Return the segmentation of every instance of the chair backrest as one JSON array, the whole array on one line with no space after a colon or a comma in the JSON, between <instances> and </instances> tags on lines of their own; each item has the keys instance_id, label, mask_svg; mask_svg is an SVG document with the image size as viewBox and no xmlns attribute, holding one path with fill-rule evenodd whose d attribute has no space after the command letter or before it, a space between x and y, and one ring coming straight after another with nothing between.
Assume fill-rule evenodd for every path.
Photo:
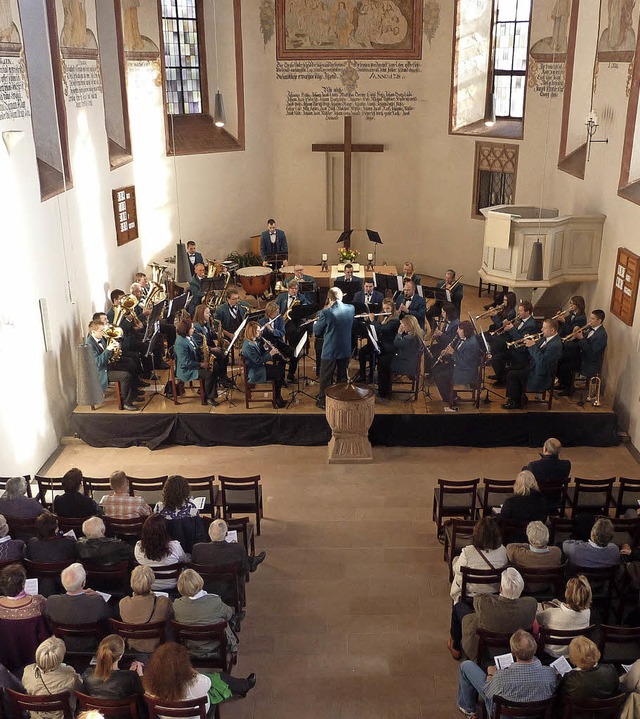
<instances>
[{"instance_id":1,"label":"chair backrest","mask_svg":"<svg viewBox=\"0 0 640 719\"><path fill-rule=\"evenodd\" d=\"M478 636L478 653L475 659L476 663L481 667L484 655L487 650L500 650L500 653L506 653L511 651L510 646L510 639L513 632L492 632L478 627L475 632ZM492 656L496 653L493 651Z\"/></svg>"},{"instance_id":2,"label":"chair backrest","mask_svg":"<svg viewBox=\"0 0 640 719\"><path fill-rule=\"evenodd\" d=\"M471 545L473 532L476 522L475 520L467 520L455 518L446 521L444 527L444 541L445 545L444 549L445 557L449 565L449 580L453 582L453 570L452 566L454 558L459 554L463 546Z\"/></svg>"},{"instance_id":3,"label":"chair backrest","mask_svg":"<svg viewBox=\"0 0 640 719\"><path fill-rule=\"evenodd\" d=\"M171 625L175 634L177 642L189 646L189 642L208 642L215 643L219 648L212 654L206 657L191 656L192 662L195 666L215 667L230 673L234 662L228 643L226 632L227 622L225 621L207 625L186 625L171 619Z\"/></svg>"},{"instance_id":4,"label":"chair backrest","mask_svg":"<svg viewBox=\"0 0 640 719\"><path fill-rule=\"evenodd\" d=\"M27 489L26 493L28 497L32 497L31 479L31 475L22 475L25 480ZM0 492L4 492L6 488L6 482L13 477L0 477Z\"/></svg>"},{"instance_id":5,"label":"chair backrest","mask_svg":"<svg viewBox=\"0 0 640 719\"><path fill-rule=\"evenodd\" d=\"M70 692L65 692L52 694L33 696L21 693L8 688L4 688L10 703L13 708L14 715L20 717L24 711L41 713L46 712L62 712L64 719L73 719L73 714L70 704Z\"/></svg>"},{"instance_id":6,"label":"chair backrest","mask_svg":"<svg viewBox=\"0 0 640 719\"><path fill-rule=\"evenodd\" d=\"M447 517L460 517L474 519L476 515L479 478L467 480L451 480L439 478L437 482L438 486L434 490L433 518L436 524L439 535L442 530L442 518Z\"/></svg>"},{"instance_id":7,"label":"chair backrest","mask_svg":"<svg viewBox=\"0 0 640 719\"><path fill-rule=\"evenodd\" d=\"M128 563L125 561L106 565L104 564L97 564L86 560L82 560L82 564L85 569L87 578L86 581L87 586L112 594L115 592L125 595L129 593L129 579L130 571Z\"/></svg>"},{"instance_id":8,"label":"chair backrest","mask_svg":"<svg viewBox=\"0 0 640 719\"><path fill-rule=\"evenodd\" d=\"M252 555L250 549L253 549L253 526L247 517L240 518L231 518L226 521L229 530L237 531L239 540L243 544L248 555Z\"/></svg>"},{"instance_id":9,"label":"chair backrest","mask_svg":"<svg viewBox=\"0 0 640 719\"><path fill-rule=\"evenodd\" d=\"M215 476L209 474L209 476L189 478L185 477L191 489L193 497L205 496L205 506L202 512L209 514L213 514L218 493L218 489L215 485Z\"/></svg>"},{"instance_id":10,"label":"chair backrest","mask_svg":"<svg viewBox=\"0 0 640 719\"><path fill-rule=\"evenodd\" d=\"M84 492L98 503L104 495L111 494L112 490L109 478L96 478L84 476L83 480L84 482Z\"/></svg>"},{"instance_id":11,"label":"chair backrest","mask_svg":"<svg viewBox=\"0 0 640 719\"><path fill-rule=\"evenodd\" d=\"M77 538L83 536L82 527L83 523L86 521L87 517L63 517L57 516L59 530L63 532L68 532L69 530L73 530Z\"/></svg>"},{"instance_id":12,"label":"chair backrest","mask_svg":"<svg viewBox=\"0 0 640 719\"><path fill-rule=\"evenodd\" d=\"M567 500L567 493L570 481L569 476L565 479L556 479L546 482L539 486L539 490L555 508L556 506L563 517Z\"/></svg>"},{"instance_id":13,"label":"chair backrest","mask_svg":"<svg viewBox=\"0 0 640 719\"><path fill-rule=\"evenodd\" d=\"M564 594L566 563L556 567L543 567L529 568L517 567L524 581L524 589L521 595L526 596L543 597L544 599L557 598L562 598Z\"/></svg>"},{"instance_id":14,"label":"chair backrest","mask_svg":"<svg viewBox=\"0 0 640 719\"><path fill-rule=\"evenodd\" d=\"M145 624L135 624L127 623L110 618L109 623L112 632L122 637L125 641L132 640L147 640L149 639L158 640L160 644L165 642L165 633L166 621L152 622L148 622Z\"/></svg>"},{"instance_id":15,"label":"chair backrest","mask_svg":"<svg viewBox=\"0 0 640 719\"><path fill-rule=\"evenodd\" d=\"M103 519L105 524L107 536L114 536L126 541L131 540L136 540L140 539L143 525L147 517L137 517L129 519L121 519L105 516Z\"/></svg>"},{"instance_id":16,"label":"chair backrest","mask_svg":"<svg viewBox=\"0 0 640 719\"><path fill-rule=\"evenodd\" d=\"M35 528L35 524L36 518L22 518L5 515L5 518L8 524L10 536L14 539L21 539L25 541L36 535Z\"/></svg>"},{"instance_id":17,"label":"chair backrest","mask_svg":"<svg viewBox=\"0 0 640 719\"><path fill-rule=\"evenodd\" d=\"M149 566L149 567L154 573L156 580L161 581L173 581L177 582L178 578L184 567L183 563L175 563L167 565Z\"/></svg>"},{"instance_id":18,"label":"chair backrest","mask_svg":"<svg viewBox=\"0 0 640 719\"><path fill-rule=\"evenodd\" d=\"M221 475L218 477L221 486L222 502L223 510L228 500L227 493L232 490L235 494L242 492L242 504L259 506L259 487L261 476L257 475L246 477L229 477Z\"/></svg>"},{"instance_id":19,"label":"chair backrest","mask_svg":"<svg viewBox=\"0 0 640 719\"><path fill-rule=\"evenodd\" d=\"M136 494L142 497L146 502L152 506L162 499L162 493L164 485L167 479L167 475L156 477L144 478L129 477L130 494Z\"/></svg>"},{"instance_id":20,"label":"chair backrest","mask_svg":"<svg viewBox=\"0 0 640 719\"><path fill-rule=\"evenodd\" d=\"M616 509L615 513L616 517L623 515L628 508L637 508L640 497L640 478L630 478L621 476L619 479L619 484L616 503Z\"/></svg>"},{"instance_id":21,"label":"chair backrest","mask_svg":"<svg viewBox=\"0 0 640 719\"><path fill-rule=\"evenodd\" d=\"M498 719L501 717L541 717L545 719L551 719L554 705L555 697L551 697L545 700L534 702L525 702L525 703L509 701L500 696L494 696L494 708L493 719Z\"/></svg>"},{"instance_id":22,"label":"chair backrest","mask_svg":"<svg viewBox=\"0 0 640 719\"><path fill-rule=\"evenodd\" d=\"M563 698L563 719L570 719L576 716L587 716L591 719L618 719L622 708L627 698L626 694L623 693L606 699L573 699L569 697Z\"/></svg>"},{"instance_id":23,"label":"chair backrest","mask_svg":"<svg viewBox=\"0 0 640 719\"><path fill-rule=\"evenodd\" d=\"M60 494L64 492L64 489L62 485L62 477L46 477L38 475L35 475L35 479L38 487L38 496L39 500L44 507L53 511L53 501L56 494Z\"/></svg>"},{"instance_id":24,"label":"chair backrest","mask_svg":"<svg viewBox=\"0 0 640 719\"><path fill-rule=\"evenodd\" d=\"M64 640L66 638L81 639L79 638L91 639L96 646L107 633L107 627L106 622L98 622L82 624L72 624L55 622L49 619L49 624L54 635Z\"/></svg>"},{"instance_id":25,"label":"chair backrest","mask_svg":"<svg viewBox=\"0 0 640 719\"><path fill-rule=\"evenodd\" d=\"M26 559L22 560L29 578L48 578L59 579L61 573L64 569L72 564L75 560L71 559L61 562L37 562Z\"/></svg>"},{"instance_id":26,"label":"chair backrest","mask_svg":"<svg viewBox=\"0 0 640 719\"><path fill-rule=\"evenodd\" d=\"M601 624L599 627L599 646L602 656L602 662L611 663L631 663L637 659L640 655L640 627L615 626L611 625Z\"/></svg>"},{"instance_id":27,"label":"chair backrest","mask_svg":"<svg viewBox=\"0 0 640 719\"><path fill-rule=\"evenodd\" d=\"M560 546L564 540L569 538L573 529L573 520L557 517L549 517L549 546Z\"/></svg>"},{"instance_id":28,"label":"chair backrest","mask_svg":"<svg viewBox=\"0 0 640 719\"><path fill-rule=\"evenodd\" d=\"M618 565L615 565L610 567L596 568L580 566L575 564L570 565L572 575L584 575L588 580L592 589L594 602L598 599L605 597L609 606L612 599ZM606 588L602 590L603 585Z\"/></svg>"},{"instance_id":29,"label":"chair backrest","mask_svg":"<svg viewBox=\"0 0 640 719\"><path fill-rule=\"evenodd\" d=\"M133 695L120 699L105 699L88 695L76 690L75 693L81 711L97 710L107 719L137 719L138 715L138 710L137 705L138 695Z\"/></svg>"},{"instance_id":30,"label":"chair backrest","mask_svg":"<svg viewBox=\"0 0 640 719\"><path fill-rule=\"evenodd\" d=\"M188 719L191 717L198 717L198 719L207 719L206 704L206 699L203 697L191 700L172 702L155 698L145 694L144 698L149 715L149 719L162 719L167 716L170 719Z\"/></svg>"},{"instance_id":31,"label":"chair backrest","mask_svg":"<svg viewBox=\"0 0 640 719\"><path fill-rule=\"evenodd\" d=\"M602 508L604 514L608 514L608 509L613 503L613 496L612 498L613 487L616 477L612 477L599 479L593 479L574 477L573 502L574 510L580 507L580 495L593 495L585 501L589 506L593 506L594 501L600 494L602 503L598 508Z\"/></svg>"},{"instance_id":32,"label":"chair backrest","mask_svg":"<svg viewBox=\"0 0 640 719\"><path fill-rule=\"evenodd\" d=\"M619 547L624 543L628 543L633 547L637 546L640 539L640 517L632 518L628 519L623 517L610 518L613 524L615 534L611 541Z\"/></svg>"},{"instance_id":33,"label":"chair backrest","mask_svg":"<svg viewBox=\"0 0 640 719\"><path fill-rule=\"evenodd\" d=\"M476 569L466 566L461 567L462 581L461 600L464 600L470 596L469 591L470 584L479 585L496 585L499 587L501 580L501 575L505 568L497 569Z\"/></svg>"},{"instance_id":34,"label":"chair backrest","mask_svg":"<svg viewBox=\"0 0 640 719\"><path fill-rule=\"evenodd\" d=\"M502 479L482 478L481 498L482 512L483 517L489 516L493 516L492 508L501 505L506 497L513 494L515 479Z\"/></svg>"},{"instance_id":35,"label":"chair backrest","mask_svg":"<svg viewBox=\"0 0 640 719\"><path fill-rule=\"evenodd\" d=\"M238 614L242 609L242 593L240 579L240 564L236 563L220 566L212 567L214 566L191 563L188 566L199 574L204 579L204 587L206 591L210 591L219 595L225 604L232 607Z\"/></svg>"},{"instance_id":36,"label":"chair backrest","mask_svg":"<svg viewBox=\"0 0 640 719\"><path fill-rule=\"evenodd\" d=\"M591 625L585 628L566 630L557 630L544 626L540 626L540 643L543 647L547 645L555 645L568 646L573 639L579 636L585 636L592 639L597 629L597 625Z\"/></svg>"}]
</instances>

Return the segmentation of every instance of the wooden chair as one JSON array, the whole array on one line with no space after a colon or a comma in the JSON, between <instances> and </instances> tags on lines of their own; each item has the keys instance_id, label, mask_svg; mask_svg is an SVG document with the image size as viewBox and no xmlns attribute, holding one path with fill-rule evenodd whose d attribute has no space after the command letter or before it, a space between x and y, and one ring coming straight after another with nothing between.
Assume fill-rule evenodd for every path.
<instances>
[{"instance_id":1,"label":"wooden chair","mask_svg":"<svg viewBox=\"0 0 640 719\"><path fill-rule=\"evenodd\" d=\"M478 637L478 650L475 661L479 666L485 668L493 663L493 659L497 655L511 652L510 645L510 639L513 632L492 632L481 628L477 628L476 633Z\"/></svg>"},{"instance_id":2,"label":"wooden chair","mask_svg":"<svg viewBox=\"0 0 640 719\"><path fill-rule=\"evenodd\" d=\"M52 633L64 641L66 646L65 660L80 673L87 667L96 650L99 643L108 633L107 622L99 622L83 624L72 624L55 622L49 619L49 623ZM77 648L80 641L82 649Z\"/></svg>"},{"instance_id":3,"label":"wooden chair","mask_svg":"<svg viewBox=\"0 0 640 719\"><path fill-rule=\"evenodd\" d=\"M73 558L67 561L46 563L32 561L24 558L23 563L27 573L27 577L38 579L38 593L46 597L51 594L64 593L61 582L60 577L62 571L73 563Z\"/></svg>"},{"instance_id":4,"label":"wooden chair","mask_svg":"<svg viewBox=\"0 0 640 719\"><path fill-rule=\"evenodd\" d=\"M540 626L539 641L539 652L543 652L545 647L549 645L568 646L574 638L581 636L585 636L590 639L594 640L598 627L594 623L586 628L566 630L557 630L544 626ZM545 657L549 657L548 653Z\"/></svg>"},{"instance_id":5,"label":"wooden chair","mask_svg":"<svg viewBox=\"0 0 640 719\"><path fill-rule=\"evenodd\" d=\"M473 404L476 409L479 409L481 393L480 389L482 386L482 362L478 366L477 376L475 382L470 384L452 384L450 402L452 405L456 396L460 402L469 402ZM461 397L461 393L470 393L470 399L466 400Z\"/></svg>"},{"instance_id":6,"label":"wooden chair","mask_svg":"<svg viewBox=\"0 0 640 719\"><path fill-rule=\"evenodd\" d=\"M393 372L391 380L391 392L398 394L408 394L409 396L406 401L417 401L421 387L421 383L423 371L424 355L422 352L416 372L412 375L399 375Z\"/></svg>"},{"instance_id":7,"label":"wooden chair","mask_svg":"<svg viewBox=\"0 0 640 719\"><path fill-rule=\"evenodd\" d=\"M136 495L141 496L152 508L157 502L162 500L162 494L164 485L169 475L145 478L129 477L129 485L131 496Z\"/></svg>"},{"instance_id":8,"label":"wooden chair","mask_svg":"<svg viewBox=\"0 0 640 719\"><path fill-rule=\"evenodd\" d=\"M544 495L550 508L550 516L557 516L564 518L566 513L567 495L570 481L568 477L567 479L544 484L539 488L540 492Z\"/></svg>"},{"instance_id":9,"label":"wooden chair","mask_svg":"<svg viewBox=\"0 0 640 719\"><path fill-rule=\"evenodd\" d=\"M615 518L623 517L626 511L631 508L636 509L639 507L638 500L640 500L640 478L630 478L621 476L619 479L619 486L615 487L614 495L615 507Z\"/></svg>"},{"instance_id":10,"label":"wooden chair","mask_svg":"<svg viewBox=\"0 0 640 719\"><path fill-rule=\"evenodd\" d=\"M53 512L53 501L56 494L61 494L65 491L62 485L62 477L47 477L36 475L34 477L38 487L38 499L43 506L50 511Z\"/></svg>"},{"instance_id":11,"label":"wooden chair","mask_svg":"<svg viewBox=\"0 0 640 719\"><path fill-rule=\"evenodd\" d=\"M479 499L482 515L482 517L495 516L492 508L501 506L505 498L513 494L514 491L515 479L502 479L482 478L482 486L479 490Z\"/></svg>"},{"instance_id":12,"label":"wooden chair","mask_svg":"<svg viewBox=\"0 0 640 719\"><path fill-rule=\"evenodd\" d=\"M165 621L153 622L148 622L145 624L133 624L120 621L113 619L109 619L111 632L121 636L129 648L129 640L157 640L158 645L164 643L165 639L165 632L167 623ZM131 649L124 654L129 658L133 659L141 653Z\"/></svg>"},{"instance_id":13,"label":"wooden chair","mask_svg":"<svg viewBox=\"0 0 640 719\"><path fill-rule=\"evenodd\" d=\"M144 698L148 711L149 719L207 719L206 700L204 697L196 699L183 701L173 702L157 699L146 694L145 693ZM219 719L220 717L218 705L216 703L213 715L215 719Z\"/></svg>"},{"instance_id":14,"label":"wooden chair","mask_svg":"<svg viewBox=\"0 0 640 719\"><path fill-rule=\"evenodd\" d=\"M147 517L138 517L130 519L121 519L105 516L103 519L106 529L106 534L121 539L130 543L138 541L141 536L142 527Z\"/></svg>"},{"instance_id":15,"label":"wooden chair","mask_svg":"<svg viewBox=\"0 0 640 719\"><path fill-rule=\"evenodd\" d=\"M191 489L193 497L205 496L205 505L200 514L208 514L214 517L218 514L217 500L219 493L218 487L214 485L215 479L214 475L190 478L185 477Z\"/></svg>"},{"instance_id":16,"label":"wooden chair","mask_svg":"<svg viewBox=\"0 0 640 719\"><path fill-rule=\"evenodd\" d=\"M561 546L566 539L569 539L572 532L573 524L573 520L562 517L549 517L549 546Z\"/></svg>"},{"instance_id":17,"label":"wooden chair","mask_svg":"<svg viewBox=\"0 0 640 719\"><path fill-rule=\"evenodd\" d=\"M235 654L231 651L227 638L226 632L227 622L225 621L207 625L186 625L171 619L171 625L173 629L178 643L183 644L189 649L192 642L211 642L217 644L218 648L213 652L205 657L195 655L189 652L193 666L217 668L230 674L233 666L236 662Z\"/></svg>"},{"instance_id":18,"label":"wooden chair","mask_svg":"<svg viewBox=\"0 0 640 719\"><path fill-rule=\"evenodd\" d=\"M466 566L460 568L462 579L462 584L460 600L463 601L470 597L469 590L471 584L478 585L489 585L493 586L496 594L501 582L501 575L505 568L495 569L476 569Z\"/></svg>"},{"instance_id":19,"label":"wooden chair","mask_svg":"<svg viewBox=\"0 0 640 719\"><path fill-rule=\"evenodd\" d=\"M84 476L83 480L84 484L84 493L99 503L103 496L112 493L112 490L109 478L96 478Z\"/></svg>"},{"instance_id":20,"label":"wooden chair","mask_svg":"<svg viewBox=\"0 0 640 719\"><path fill-rule=\"evenodd\" d=\"M537 391L528 391L525 384L521 400L521 405L524 409L527 405L536 404L546 404L548 410L551 410L554 397L554 390L553 386L549 389L542 392ZM535 399L530 399L529 395L534 395ZM540 400L536 398L540 396Z\"/></svg>"},{"instance_id":21,"label":"wooden chair","mask_svg":"<svg viewBox=\"0 0 640 719\"><path fill-rule=\"evenodd\" d=\"M438 485L434 489L432 519L436 524L438 538L441 538L443 529L443 518L455 517L472 520L477 518L477 493L480 477L469 480L457 480L437 479Z\"/></svg>"},{"instance_id":22,"label":"wooden chair","mask_svg":"<svg viewBox=\"0 0 640 719\"><path fill-rule=\"evenodd\" d=\"M28 497L32 497L31 479L31 475L20 475L25 479L26 485L26 493ZM0 494L6 490L6 482L13 477L0 477Z\"/></svg>"},{"instance_id":23,"label":"wooden chair","mask_svg":"<svg viewBox=\"0 0 640 719\"><path fill-rule=\"evenodd\" d=\"M448 563L449 569L449 582L453 581L453 570L452 566L454 558L459 555L464 547L472 544L472 536L476 521L454 518L446 521L444 525L444 561Z\"/></svg>"},{"instance_id":24,"label":"wooden chair","mask_svg":"<svg viewBox=\"0 0 640 719\"><path fill-rule=\"evenodd\" d=\"M244 517L245 518L231 518L227 520L228 529L236 531L238 534L239 540L243 543L248 556L252 557L255 556L255 534L254 525L250 523L248 518Z\"/></svg>"},{"instance_id":25,"label":"wooden chair","mask_svg":"<svg viewBox=\"0 0 640 719\"><path fill-rule=\"evenodd\" d=\"M515 567L520 573L524 581L524 588L521 596L534 596L538 602L548 601L557 598L563 598L564 594L566 563L556 567L530 568Z\"/></svg>"},{"instance_id":26,"label":"wooden chair","mask_svg":"<svg viewBox=\"0 0 640 719\"><path fill-rule=\"evenodd\" d=\"M261 533L260 522L264 515L263 510L263 498L262 487L260 483L260 475L245 477L229 477L220 475L219 480L221 487L221 500L222 514L225 519L231 518L233 514L238 513L244 514L248 513L255 514L256 520L256 530L258 537Z\"/></svg>"},{"instance_id":27,"label":"wooden chair","mask_svg":"<svg viewBox=\"0 0 640 719\"><path fill-rule=\"evenodd\" d=\"M183 563L175 563L167 565L149 566L149 567L154 573L156 581L169 581L177 583L177 581L184 567ZM177 589L173 588L173 589L166 590L170 596L176 597L178 594Z\"/></svg>"},{"instance_id":28,"label":"wooden chair","mask_svg":"<svg viewBox=\"0 0 640 719\"><path fill-rule=\"evenodd\" d=\"M538 717L542 719L552 719L555 697L540 701L520 703L507 700L498 695L494 697L494 704L493 719L499 719L502 717L516 717L521 718Z\"/></svg>"},{"instance_id":29,"label":"wooden chair","mask_svg":"<svg viewBox=\"0 0 640 719\"><path fill-rule=\"evenodd\" d=\"M169 379L172 389L172 397L174 405L179 405L178 396L180 394L184 394L184 383L176 378L175 373L175 359L171 356L168 361L169 365ZM198 379L199 385L200 405L207 405L207 398L205 392L205 386L204 379L200 378Z\"/></svg>"},{"instance_id":30,"label":"wooden chair","mask_svg":"<svg viewBox=\"0 0 640 719\"><path fill-rule=\"evenodd\" d=\"M50 715L55 712L54 716L61 711L63 719L73 719L74 715L70 703L70 692L65 692L33 696L18 692L9 688L5 688L5 692L13 711L14 716L19 717L23 716L23 712L36 712L42 716L44 713Z\"/></svg>"},{"instance_id":31,"label":"wooden chair","mask_svg":"<svg viewBox=\"0 0 640 719\"><path fill-rule=\"evenodd\" d=\"M105 699L88 695L76 690L75 693L80 711L98 710L105 719L138 719L138 695L133 695L120 699Z\"/></svg>"},{"instance_id":32,"label":"wooden chair","mask_svg":"<svg viewBox=\"0 0 640 719\"><path fill-rule=\"evenodd\" d=\"M73 530L77 538L83 536L82 526L88 517L79 518L57 517L59 529L64 533Z\"/></svg>"},{"instance_id":33,"label":"wooden chair","mask_svg":"<svg viewBox=\"0 0 640 719\"><path fill-rule=\"evenodd\" d=\"M86 572L86 584L92 588L112 595L117 598L121 598L128 595L130 590L129 582L130 572L129 564L125 561L111 564L97 564L83 559L81 562Z\"/></svg>"},{"instance_id":34,"label":"wooden chair","mask_svg":"<svg viewBox=\"0 0 640 719\"><path fill-rule=\"evenodd\" d=\"M122 394L121 381L109 381L108 387L114 387L115 391L115 396L118 406L118 408L121 412L124 408L124 403ZM90 405L92 411L96 409L96 405Z\"/></svg>"},{"instance_id":35,"label":"wooden chair","mask_svg":"<svg viewBox=\"0 0 640 719\"><path fill-rule=\"evenodd\" d=\"M584 700L572 699L568 697L564 698L562 704L563 708L562 719L570 719L577 716L586 716L590 719L617 719L620 715L622 708L627 698L626 694L622 693L610 698L604 699L592 699Z\"/></svg>"},{"instance_id":36,"label":"wooden chair","mask_svg":"<svg viewBox=\"0 0 640 719\"><path fill-rule=\"evenodd\" d=\"M640 516L632 519L620 518L611 519L614 530L614 536L611 541L618 546L620 546L625 543L629 544L632 548L638 546L640 535Z\"/></svg>"},{"instance_id":37,"label":"wooden chair","mask_svg":"<svg viewBox=\"0 0 640 719\"><path fill-rule=\"evenodd\" d=\"M26 542L32 537L36 536L35 527L35 518L27 518L27 519L5 515L5 518L8 524L10 536L14 539L20 539Z\"/></svg>"},{"instance_id":38,"label":"wooden chair","mask_svg":"<svg viewBox=\"0 0 640 719\"><path fill-rule=\"evenodd\" d=\"M602 654L601 662L606 663L612 663L617 665L626 664L630 664L640 657L640 627L634 627L616 626L601 624L599 627L599 648Z\"/></svg>"},{"instance_id":39,"label":"wooden chair","mask_svg":"<svg viewBox=\"0 0 640 719\"><path fill-rule=\"evenodd\" d=\"M580 512L586 512L608 516L609 512L609 508L613 505L613 487L616 477L611 477L604 479L591 479L575 477L573 486L568 489L567 496L567 500L573 516Z\"/></svg>"},{"instance_id":40,"label":"wooden chair","mask_svg":"<svg viewBox=\"0 0 640 719\"><path fill-rule=\"evenodd\" d=\"M240 567L239 563L232 563L227 565L217 566L204 565L191 563L187 566L197 572L204 579L204 588L207 592L218 594L224 603L233 608L236 614L240 613L246 602L244 596L243 585L240 581Z\"/></svg>"},{"instance_id":41,"label":"wooden chair","mask_svg":"<svg viewBox=\"0 0 640 719\"><path fill-rule=\"evenodd\" d=\"M243 373L245 401L245 408L250 409L250 402L262 402L269 401L274 409L277 409L276 396L276 385L275 380L267 380L261 383L249 383L246 362L244 357L241 353L239 356ZM268 394L268 397L264 397L254 398L254 395L263 395ZM264 388L268 386L268 389Z\"/></svg>"},{"instance_id":42,"label":"wooden chair","mask_svg":"<svg viewBox=\"0 0 640 719\"><path fill-rule=\"evenodd\" d=\"M601 609L603 621L606 621L610 612L613 611L614 594L617 594L616 585L616 576L618 565L598 569L569 564L571 575L584 575L588 580L591 586L592 592L592 606L597 606ZM620 616L622 609L622 605L620 601L617 614Z\"/></svg>"}]
</instances>

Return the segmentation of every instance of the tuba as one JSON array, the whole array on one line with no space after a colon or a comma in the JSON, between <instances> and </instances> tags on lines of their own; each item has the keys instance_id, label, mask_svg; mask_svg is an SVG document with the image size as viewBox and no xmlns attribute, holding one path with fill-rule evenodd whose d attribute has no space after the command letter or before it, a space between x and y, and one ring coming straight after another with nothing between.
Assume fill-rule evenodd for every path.
<instances>
[{"instance_id":1,"label":"tuba","mask_svg":"<svg viewBox=\"0 0 640 719\"><path fill-rule=\"evenodd\" d=\"M122 348L120 342L124 333L121 327L117 326L114 324L109 324L105 326L104 332L104 336L108 338L106 349L112 352L112 356L108 360L108 364L112 364L118 361L122 355Z\"/></svg>"},{"instance_id":2,"label":"tuba","mask_svg":"<svg viewBox=\"0 0 640 719\"><path fill-rule=\"evenodd\" d=\"M144 309L152 309L155 304L166 301L167 295L164 286L151 280L149 290L146 298L144 302Z\"/></svg>"},{"instance_id":3,"label":"tuba","mask_svg":"<svg viewBox=\"0 0 640 719\"><path fill-rule=\"evenodd\" d=\"M108 325L107 327L113 327L123 331L120 326L122 321L127 313L126 312L125 308L119 305L114 308L114 314L113 321L112 325ZM104 334L107 334L106 329Z\"/></svg>"}]
</instances>

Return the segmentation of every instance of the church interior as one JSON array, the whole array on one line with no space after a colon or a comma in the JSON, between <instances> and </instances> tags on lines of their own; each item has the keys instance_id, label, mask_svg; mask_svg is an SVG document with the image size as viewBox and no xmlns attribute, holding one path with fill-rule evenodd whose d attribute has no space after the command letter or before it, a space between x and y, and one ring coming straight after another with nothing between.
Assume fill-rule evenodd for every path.
<instances>
[{"instance_id":1,"label":"church interior","mask_svg":"<svg viewBox=\"0 0 640 719\"><path fill-rule=\"evenodd\" d=\"M16 0L0 0L0 197L4 258L0 295L0 475L60 478L74 466L90 477L107 477L117 469L132 477L261 476L265 513L255 548L268 556L249 582L235 675L257 674L256 688L245 698L224 703L219 715L230 717L458 717L459 665L446 650L452 609L443 540L430 516L439 479L513 478L557 436L574 478L639 478L640 416L640 324L634 317L640 274L640 143L636 125L640 111L640 5L630 0ZM165 393L172 371L163 359L135 411L119 411L113 383L90 402L84 390L100 381L91 364L90 380L80 370L92 316L112 309L111 292L119 287L127 296L138 272L164 281L168 300L189 289L185 245L193 241L204 261L229 261L262 270L260 240L270 217L287 234L288 270L299 264L312 276L320 310L342 266L339 249L356 250L359 276L399 275L410 262L426 293L452 269L464 290L459 316L486 331L489 317L479 320L500 289L509 290L540 320L556 317L576 295L584 298L586 315L602 309L608 342L597 371L598 403L584 390L511 411L505 389L482 378L486 402L460 404L452 415L428 377L416 392L374 400L372 464L327 463L330 428L317 398L320 363L310 347L296 379L283 389L284 406L246 406L241 365L230 370L237 387L206 407L195 380L177 405ZM265 293L254 294L233 268L229 284L250 310L265 310ZM613 494L603 513L618 518Z\"/></svg>"}]
</instances>

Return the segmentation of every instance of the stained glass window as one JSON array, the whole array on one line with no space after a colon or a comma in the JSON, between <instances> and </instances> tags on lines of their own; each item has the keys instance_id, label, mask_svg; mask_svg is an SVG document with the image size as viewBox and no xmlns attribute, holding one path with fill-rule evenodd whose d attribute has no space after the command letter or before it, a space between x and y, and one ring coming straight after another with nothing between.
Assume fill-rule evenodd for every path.
<instances>
[{"instance_id":1,"label":"stained glass window","mask_svg":"<svg viewBox=\"0 0 640 719\"><path fill-rule=\"evenodd\" d=\"M198 37L196 0L162 0L162 19L165 62L166 101L168 114L178 115L202 113L199 42Z\"/></svg>"},{"instance_id":2,"label":"stained glass window","mask_svg":"<svg viewBox=\"0 0 640 719\"><path fill-rule=\"evenodd\" d=\"M494 33L494 83L495 113L498 118L515 119L523 119L529 31L532 0L495 0L496 18Z\"/></svg>"}]
</instances>

